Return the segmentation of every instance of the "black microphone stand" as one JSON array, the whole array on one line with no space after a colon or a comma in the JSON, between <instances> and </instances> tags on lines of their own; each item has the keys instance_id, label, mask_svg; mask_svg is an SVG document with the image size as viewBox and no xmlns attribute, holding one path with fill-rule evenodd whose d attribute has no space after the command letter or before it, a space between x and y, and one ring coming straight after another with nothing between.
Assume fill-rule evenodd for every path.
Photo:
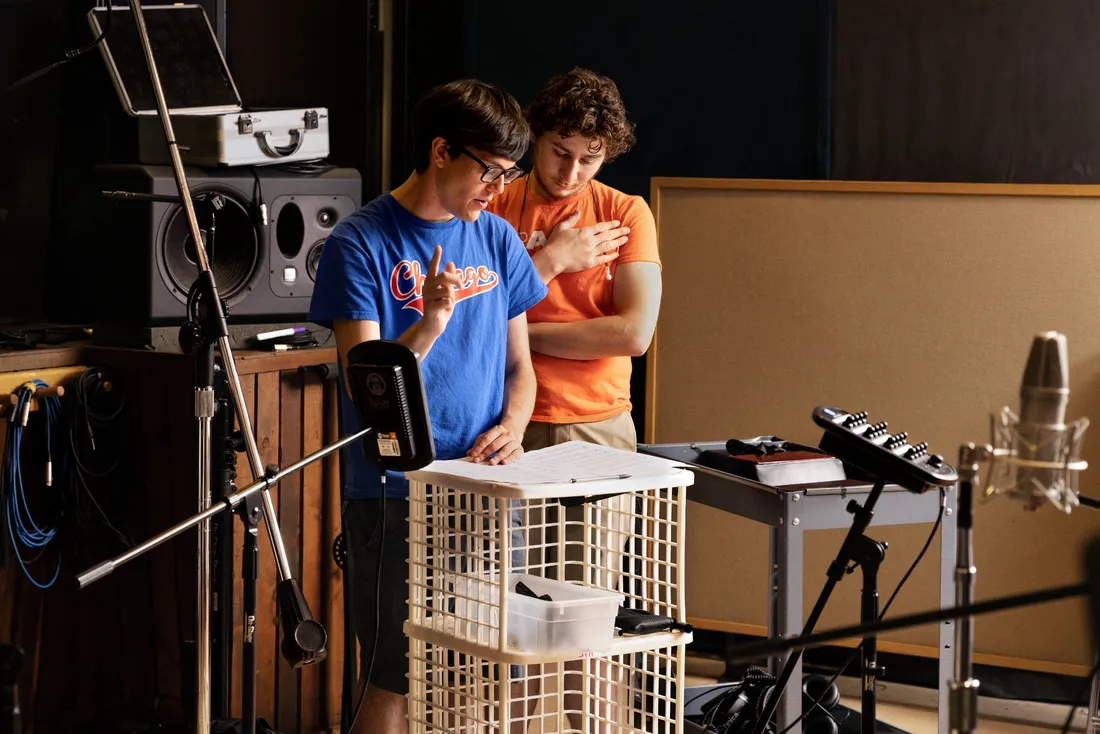
<instances>
[{"instance_id":1,"label":"black microphone stand","mask_svg":"<svg viewBox=\"0 0 1100 734\"><path fill-rule=\"evenodd\" d=\"M888 543L875 541L865 536L859 536L853 560L862 570L864 583L861 598L861 623L868 624L877 621L879 617L878 574L879 568L885 557ZM872 635L864 638L861 645L862 665L861 730L864 734L874 734L877 722L876 686L878 677L884 674L886 670L877 663L877 638Z\"/></svg>"},{"instance_id":2,"label":"black microphone stand","mask_svg":"<svg viewBox=\"0 0 1100 734\"><path fill-rule=\"evenodd\" d=\"M215 344L221 357L244 441L253 479L267 478L246 406L228 335L224 305L219 295L200 229L149 37L141 0L131 0L130 5L169 152L180 202L186 215L199 273L188 300L197 306L201 313L199 322L189 320L180 331L181 347L196 355L195 410L199 431L199 517L203 518L198 529L196 663L196 731L204 734L210 730L211 716L210 661L211 532L208 511L218 512L222 508L213 504L211 489L211 428L214 412L214 370ZM281 652L294 668L324 660L327 635L323 627L313 618L298 583L294 578L266 480L255 485L260 489L263 515L276 561L279 581L277 592L283 638Z\"/></svg>"},{"instance_id":3,"label":"black microphone stand","mask_svg":"<svg viewBox=\"0 0 1100 734\"><path fill-rule=\"evenodd\" d=\"M872 489L863 505L851 499L846 510L853 515L853 521L848 533L827 573L827 580L806 622L800 638L811 635L835 587L849 570L849 564L859 555L860 559L870 563L870 576L868 577L868 567L864 565L865 589L869 578L874 591L874 610L877 616L877 568L882 556L876 562L874 547L879 545L862 535L873 519L873 510L885 486L885 479L876 479ZM754 725L753 734L764 734L801 656L801 648L783 648L792 651L783 668ZM868 730L866 715L868 696L872 717L875 709L875 692L872 684L870 692L864 689L864 708L863 731L867 734L873 734L875 722L873 718ZM874 640L871 638L871 655L864 650L864 675L877 675Z\"/></svg>"}]
</instances>

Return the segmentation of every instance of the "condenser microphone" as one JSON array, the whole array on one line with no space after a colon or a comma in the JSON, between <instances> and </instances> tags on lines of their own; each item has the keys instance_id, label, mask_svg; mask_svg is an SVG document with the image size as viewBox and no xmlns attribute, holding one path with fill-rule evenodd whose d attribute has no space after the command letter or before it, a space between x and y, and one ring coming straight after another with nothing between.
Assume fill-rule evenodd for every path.
<instances>
[{"instance_id":1,"label":"condenser microphone","mask_svg":"<svg viewBox=\"0 0 1100 734\"><path fill-rule=\"evenodd\" d=\"M1066 335L1052 331L1038 334L1034 338L1025 368L1020 390L1020 405L1017 446L1017 458L1022 461L1055 462L1059 460L1059 439L1065 432L1065 417L1069 394L1069 383ZM1017 488L1024 498L1030 495L1036 506L1046 498L1046 490L1057 485L1059 478L1056 470L1032 467L1022 463L1017 468Z\"/></svg>"},{"instance_id":2,"label":"condenser microphone","mask_svg":"<svg viewBox=\"0 0 1100 734\"><path fill-rule=\"evenodd\" d=\"M1037 334L1033 340L1020 387L1020 409L1017 417L1006 407L994 424L994 461L990 479L990 491L1010 496L1023 502L1026 508L1034 510L1049 500L1062 511L1069 512L1077 503L1077 473L1088 465L1080 459L1081 443L1089 422L1085 417L1067 425L1065 421L1070 389L1066 336L1062 333L1051 331Z\"/></svg>"}]
</instances>

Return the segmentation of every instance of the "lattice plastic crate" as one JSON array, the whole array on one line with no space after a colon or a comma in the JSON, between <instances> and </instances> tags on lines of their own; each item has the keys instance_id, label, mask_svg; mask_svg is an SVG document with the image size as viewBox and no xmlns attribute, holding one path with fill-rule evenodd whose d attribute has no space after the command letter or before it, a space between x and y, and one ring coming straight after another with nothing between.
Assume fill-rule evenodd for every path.
<instances>
[{"instance_id":1,"label":"lattice plastic crate","mask_svg":"<svg viewBox=\"0 0 1100 734\"><path fill-rule=\"evenodd\" d=\"M688 631L661 631L643 635L620 634L614 620L621 606L685 622L683 579L684 489L694 481L692 473L663 460L588 444L569 444L528 454L514 484L508 472L494 472L492 467L464 467L472 476L452 475L453 463L440 463L410 474L409 567L410 732L610 732L629 731L673 733L682 716L683 648L692 638ZM625 478L585 481L598 465L625 466ZM549 465L543 473L532 471L541 462Z\"/></svg>"}]
</instances>

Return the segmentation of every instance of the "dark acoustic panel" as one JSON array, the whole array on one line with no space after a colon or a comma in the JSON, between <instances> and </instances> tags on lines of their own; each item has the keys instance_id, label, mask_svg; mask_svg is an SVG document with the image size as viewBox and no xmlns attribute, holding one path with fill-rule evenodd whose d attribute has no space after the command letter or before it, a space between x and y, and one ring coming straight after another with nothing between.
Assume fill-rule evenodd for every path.
<instances>
[{"instance_id":1,"label":"dark acoustic panel","mask_svg":"<svg viewBox=\"0 0 1100 734\"><path fill-rule=\"evenodd\" d=\"M1037 183L1096 183L1100 178L1100 8L1092 0L955 2L951 0L837 0L835 10L833 124L834 177L839 179Z\"/></svg>"}]
</instances>

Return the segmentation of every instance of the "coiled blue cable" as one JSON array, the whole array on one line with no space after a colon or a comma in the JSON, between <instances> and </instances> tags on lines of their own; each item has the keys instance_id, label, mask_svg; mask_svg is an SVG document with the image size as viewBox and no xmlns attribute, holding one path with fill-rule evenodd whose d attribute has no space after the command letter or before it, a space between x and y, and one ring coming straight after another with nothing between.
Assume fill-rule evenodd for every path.
<instances>
[{"instance_id":1,"label":"coiled blue cable","mask_svg":"<svg viewBox=\"0 0 1100 734\"><path fill-rule=\"evenodd\" d=\"M19 418L34 395L33 391L25 387L19 389L17 403L13 408L14 421L10 422L0 474L4 482L6 523L14 552L25 574L34 585L44 590L54 584L59 575L61 563L61 553L57 553L57 564L52 577L48 582L38 581L28 568L28 563L37 559L26 560L21 549L43 549L57 537L57 528L39 525L30 509L23 480L21 461L23 435L25 430ZM44 425L47 454L52 464L52 435L61 416L60 400L56 397L38 398L44 417ZM30 382L36 387L48 387L44 381L36 379Z\"/></svg>"}]
</instances>

